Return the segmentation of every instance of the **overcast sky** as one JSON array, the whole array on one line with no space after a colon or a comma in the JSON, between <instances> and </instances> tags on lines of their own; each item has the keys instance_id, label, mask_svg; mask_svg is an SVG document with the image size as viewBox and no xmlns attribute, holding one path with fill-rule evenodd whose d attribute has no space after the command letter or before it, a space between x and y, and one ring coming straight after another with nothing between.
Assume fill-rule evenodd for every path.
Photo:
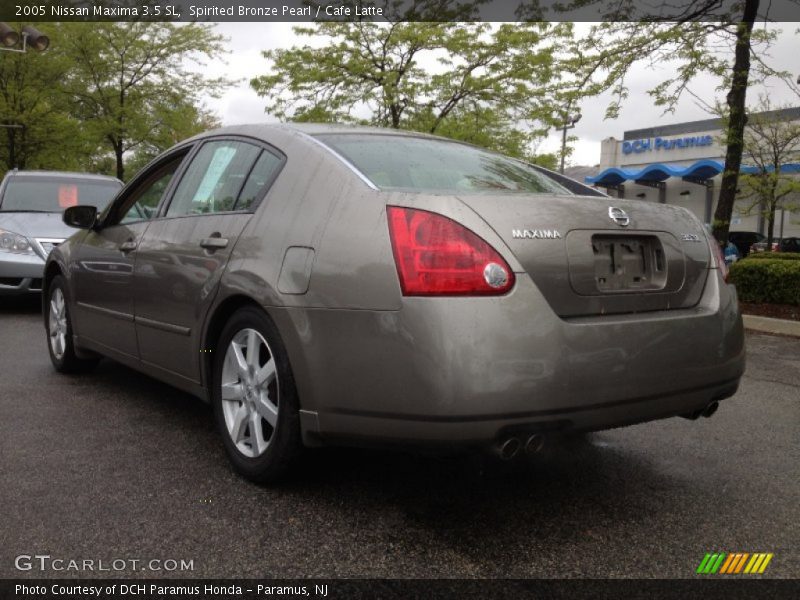
<instances>
[{"instance_id":1,"label":"overcast sky","mask_svg":"<svg viewBox=\"0 0 800 600\"><path fill-rule=\"evenodd\" d=\"M261 54L265 49L286 48L307 41L294 36L291 23L221 23L216 26L218 31L228 37L231 51L225 64L220 61L210 64L205 71L211 76L224 76L243 80L218 99L210 98L205 102L221 119L224 125L271 121L276 120L264 112L265 102L249 86L250 77L267 73L268 64ZM600 97L585 101L581 107L583 117L572 132L578 138L571 164L594 165L599 162L600 141L611 136L620 139L626 130L708 118L709 114L689 95L685 95L674 113L663 115L661 109L654 106L646 91L661 81L665 75L674 71L674 65L665 62L659 69L639 64L628 77L630 94L624 103L618 119L604 120L604 113L610 97ZM768 63L775 68L800 75L800 38L796 32L800 23L783 23L778 26L783 31L776 44L771 48ZM774 105L788 104L800 105L800 99L782 84L774 83L767 88L752 87L747 98L753 103L760 93L768 93ZM724 93L715 91L719 82L711 77L693 84L690 90L710 104L716 99L724 101ZM560 143L560 133L555 133L538 148L541 152L556 151ZM585 30L589 24L578 24L578 31Z\"/></svg>"}]
</instances>

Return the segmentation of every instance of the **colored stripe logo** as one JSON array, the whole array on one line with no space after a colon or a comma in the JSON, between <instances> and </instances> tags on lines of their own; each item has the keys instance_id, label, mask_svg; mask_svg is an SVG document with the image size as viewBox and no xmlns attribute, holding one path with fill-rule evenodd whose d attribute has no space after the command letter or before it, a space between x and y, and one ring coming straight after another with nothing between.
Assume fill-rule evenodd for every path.
<instances>
[{"instance_id":1,"label":"colored stripe logo","mask_svg":"<svg viewBox=\"0 0 800 600\"><path fill-rule=\"evenodd\" d=\"M773 553L706 553L696 571L699 574L763 574L773 557Z\"/></svg>"}]
</instances>

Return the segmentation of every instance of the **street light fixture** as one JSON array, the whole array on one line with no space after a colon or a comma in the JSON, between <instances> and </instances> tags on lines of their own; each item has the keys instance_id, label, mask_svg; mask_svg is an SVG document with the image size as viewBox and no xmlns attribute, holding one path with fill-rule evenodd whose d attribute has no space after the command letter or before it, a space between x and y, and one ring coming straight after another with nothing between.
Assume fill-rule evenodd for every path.
<instances>
[{"instance_id":1,"label":"street light fixture","mask_svg":"<svg viewBox=\"0 0 800 600\"><path fill-rule=\"evenodd\" d=\"M575 127L576 123L580 120L582 116L579 112L566 118L562 127L562 141L560 167L560 173L564 175L565 163L565 159L567 135L567 130Z\"/></svg>"},{"instance_id":2,"label":"street light fixture","mask_svg":"<svg viewBox=\"0 0 800 600\"><path fill-rule=\"evenodd\" d=\"M46 50L49 46L50 42L49 38L37 29L31 26L23 26L21 35L6 23L0 23L0 50L23 53L30 47L39 52ZM19 43L20 37L22 41L21 48L15 48Z\"/></svg>"},{"instance_id":3,"label":"street light fixture","mask_svg":"<svg viewBox=\"0 0 800 600\"><path fill-rule=\"evenodd\" d=\"M40 52L45 50L49 47L50 41L48 37L32 26L26 26L22 28L23 43L27 37L27 44L35 49L35 50Z\"/></svg>"},{"instance_id":4,"label":"street light fixture","mask_svg":"<svg viewBox=\"0 0 800 600\"><path fill-rule=\"evenodd\" d=\"M5 23L0 23L0 44L8 48L15 46L19 41L20 36L15 30Z\"/></svg>"}]
</instances>

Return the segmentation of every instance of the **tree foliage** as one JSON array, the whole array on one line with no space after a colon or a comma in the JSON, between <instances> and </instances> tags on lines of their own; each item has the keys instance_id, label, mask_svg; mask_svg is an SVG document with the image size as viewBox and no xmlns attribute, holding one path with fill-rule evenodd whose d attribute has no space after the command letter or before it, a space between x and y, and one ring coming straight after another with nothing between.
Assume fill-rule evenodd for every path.
<instances>
[{"instance_id":1,"label":"tree foliage","mask_svg":"<svg viewBox=\"0 0 800 600\"><path fill-rule=\"evenodd\" d=\"M96 135L107 143L115 158L117 178L124 179L125 173L124 158L127 153L141 152L150 153L153 146L160 147L168 138L181 139L195 132L207 122L207 114L197 110L201 95L214 95L227 84L227 80L206 78L202 73L189 67L191 61L202 65L204 60L217 58L223 53L222 38L213 33L211 26L194 24L180 26L169 23L137 22L102 22L93 24L92 35L75 35L66 40L64 51L73 63L65 87L65 92L74 98L79 117ZM82 29L84 24L73 26Z\"/></svg>"},{"instance_id":2,"label":"tree foliage","mask_svg":"<svg viewBox=\"0 0 800 600\"><path fill-rule=\"evenodd\" d=\"M127 165L134 169L176 142L217 124L216 119L202 106L202 97L219 92L229 81L205 77L197 67L207 60L220 58L224 51L221 38L207 25L132 22L128 23L99 22L95 23L36 23L52 40L47 52L0 53L0 121L7 126L0 133L0 158L7 168L39 168L106 172L125 179ZM11 23L19 30L23 23Z\"/></svg>"},{"instance_id":3,"label":"tree foliage","mask_svg":"<svg viewBox=\"0 0 800 600\"><path fill-rule=\"evenodd\" d=\"M778 32L775 28L754 28L756 18L767 16L759 13L760 0L733 2L717 0L678 0L660 5L660 16L639 20L642 4L633 0L573 0L564 4L563 10L571 10L591 4L604 6L607 16L617 20L595 25L589 33L564 50L564 71L570 75L562 84L561 103L567 105L586 95L595 95L610 89L614 97L607 110L607 117L615 117L629 93L627 77L634 64L642 63L655 66L672 60L678 65L674 73L648 91L655 107L672 112L682 96L691 93L691 83L709 76L721 78L720 91L726 92L726 165L713 225L715 237L726 241L735 199L743 150L743 139L746 120L746 97L748 86L771 77L777 77L794 87L789 73L772 70L765 59L765 54ZM646 9L655 10L654 6L648 4Z\"/></svg>"},{"instance_id":4,"label":"tree foliage","mask_svg":"<svg viewBox=\"0 0 800 600\"><path fill-rule=\"evenodd\" d=\"M97 143L82 135L80 123L73 115L67 97L61 93L61 85L72 64L63 53L55 52L40 53L30 52L26 53L2 52L0 56L0 122L4 126L0 130L0 160L6 169L45 168L75 169L86 163L98 147ZM63 36L63 27L53 24L47 28L53 46L59 47Z\"/></svg>"},{"instance_id":5,"label":"tree foliage","mask_svg":"<svg viewBox=\"0 0 800 600\"><path fill-rule=\"evenodd\" d=\"M527 153L530 143L561 117L560 108L552 103L561 77L556 56L561 44L572 36L572 24L508 23L494 26L484 23L396 22L391 24L326 22L310 27L296 27L294 31L302 37L322 39L324 43L263 52L271 64L270 74L253 78L250 85L267 100L266 111L281 119L367 123L381 126L439 133L522 156Z\"/></svg>"},{"instance_id":6,"label":"tree foliage","mask_svg":"<svg viewBox=\"0 0 800 600\"><path fill-rule=\"evenodd\" d=\"M774 238L775 217L777 209L792 210L797 208L800 194L800 181L795 173L790 174L786 172L786 165L800 163L800 125L795 121L789 121L778 112L774 111L768 99L762 98L759 108L761 112L749 115L743 142L747 161L757 168L756 173L743 173L740 177L741 197L748 203L744 212L759 211L767 221L767 241L770 246Z\"/></svg>"}]
</instances>

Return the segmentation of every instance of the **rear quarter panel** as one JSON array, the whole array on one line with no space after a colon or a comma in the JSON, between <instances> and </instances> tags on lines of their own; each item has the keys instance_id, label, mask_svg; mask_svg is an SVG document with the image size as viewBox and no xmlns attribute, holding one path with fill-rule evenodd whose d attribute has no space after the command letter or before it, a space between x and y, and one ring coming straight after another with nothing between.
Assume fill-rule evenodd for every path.
<instances>
[{"instance_id":1,"label":"rear quarter panel","mask_svg":"<svg viewBox=\"0 0 800 600\"><path fill-rule=\"evenodd\" d=\"M385 208L381 196L353 173L336 157L304 135L294 132L283 132L270 141L287 155L286 164L239 239L223 280L222 298L235 294L246 294L265 306L285 307L393 310L399 308L399 289L385 222ZM311 266L305 293L281 293L278 283L282 268L293 269L292 260L284 261L289 248L311 249Z\"/></svg>"}]
</instances>

